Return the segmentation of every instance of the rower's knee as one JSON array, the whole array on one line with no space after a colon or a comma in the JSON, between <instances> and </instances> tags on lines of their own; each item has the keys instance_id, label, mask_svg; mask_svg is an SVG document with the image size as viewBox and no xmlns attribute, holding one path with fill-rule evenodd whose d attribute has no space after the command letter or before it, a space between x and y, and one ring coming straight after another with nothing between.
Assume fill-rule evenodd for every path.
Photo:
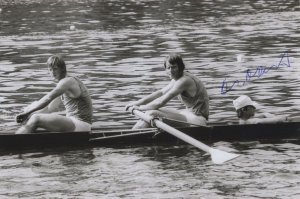
<instances>
[{"instance_id":1,"label":"rower's knee","mask_svg":"<svg viewBox=\"0 0 300 199\"><path fill-rule=\"evenodd\" d=\"M204 117L200 116L198 116L194 117L188 118L187 122L194 125L198 125L205 126L207 125L207 121Z\"/></svg>"},{"instance_id":2,"label":"rower's knee","mask_svg":"<svg viewBox=\"0 0 300 199\"><path fill-rule=\"evenodd\" d=\"M29 122L27 124L31 125L38 126L39 122L40 124L41 119L41 115L39 114L33 114L28 121Z\"/></svg>"},{"instance_id":3,"label":"rower's knee","mask_svg":"<svg viewBox=\"0 0 300 199\"><path fill-rule=\"evenodd\" d=\"M39 114L33 114L29 119L27 123L16 132L16 134L30 133L34 132L37 127L38 129L39 123L40 125L41 115Z\"/></svg>"},{"instance_id":4,"label":"rower's knee","mask_svg":"<svg viewBox=\"0 0 300 199\"><path fill-rule=\"evenodd\" d=\"M156 110L150 110L146 112L146 114L152 117L159 117L160 115L160 111Z\"/></svg>"}]
</instances>

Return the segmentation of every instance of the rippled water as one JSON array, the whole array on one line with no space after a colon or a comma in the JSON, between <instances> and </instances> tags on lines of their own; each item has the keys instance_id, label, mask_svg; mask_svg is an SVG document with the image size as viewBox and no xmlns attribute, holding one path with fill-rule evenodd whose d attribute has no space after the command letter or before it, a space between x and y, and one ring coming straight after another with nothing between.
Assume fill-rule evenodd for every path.
<instances>
[{"instance_id":1,"label":"rippled water","mask_svg":"<svg viewBox=\"0 0 300 199\"><path fill-rule=\"evenodd\" d=\"M299 1L207 1L191 0L187 1L157 0L149 1L67 0L57 1L51 0L15 1L1 0L0 6L0 127L1 131L17 129L12 117L26 105L40 98L54 86L48 74L45 62L51 54L60 54L64 55L70 74L79 76L90 89L94 105L94 127L132 125L136 119L124 111L124 105L164 86L169 81L163 70L163 61L165 56L173 52L182 54L188 69L200 77L206 85L210 98L211 115L210 122L236 121L232 100L241 94L248 94L261 105L261 109L269 112L297 115L300 108L299 97L300 49L299 44L300 12ZM8 155L5 151L1 157L1 195L14 198L50 197L91 198L101 197L112 198L185 198L299 198L299 143L272 143L266 144L256 143L214 143L218 148L227 147L242 153L242 157L231 163L220 166L212 165L207 156L203 156L202 152L187 146L154 146L127 148L64 149L51 151L13 152ZM270 67L278 64L284 52L288 53L279 68L273 68L259 78L254 76L242 86L236 86L225 94L221 94L222 82L226 79L229 87L236 80L245 81L246 69L254 71L261 66ZM180 106L175 99L169 106ZM75 26L75 30L71 30L69 26Z\"/></svg>"},{"instance_id":2,"label":"rippled water","mask_svg":"<svg viewBox=\"0 0 300 199\"><path fill-rule=\"evenodd\" d=\"M200 151L188 146L150 146L130 148L96 148L90 149L48 150L18 154L2 155L0 164L1 170L0 193L4 196L15 198L118 198L248 198L299 198L300 194L299 185L300 180L299 153L300 149L299 144L288 143L276 144L262 144L258 142L229 144L220 142L213 145L221 149L236 148L243 155L239 158L223 165L212 165L208 156L204 156Z\"/></svg>"}]
</instances>

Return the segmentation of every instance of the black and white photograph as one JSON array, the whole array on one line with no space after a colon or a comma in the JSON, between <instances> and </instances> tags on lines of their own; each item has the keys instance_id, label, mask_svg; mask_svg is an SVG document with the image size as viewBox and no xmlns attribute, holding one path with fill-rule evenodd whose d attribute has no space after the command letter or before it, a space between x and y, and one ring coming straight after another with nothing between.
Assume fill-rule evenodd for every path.
<instances>
[{"instance_id":1,"label":"black and white photograph","mask_svg":"<svg viewBox=\"0 0 300 199\"><path fill-rule=\"evenodd\" d=\"M157 199L300 199L300 0L44 0L0 0L0 199L7 199Z\"/></svg>"}]
</instances>

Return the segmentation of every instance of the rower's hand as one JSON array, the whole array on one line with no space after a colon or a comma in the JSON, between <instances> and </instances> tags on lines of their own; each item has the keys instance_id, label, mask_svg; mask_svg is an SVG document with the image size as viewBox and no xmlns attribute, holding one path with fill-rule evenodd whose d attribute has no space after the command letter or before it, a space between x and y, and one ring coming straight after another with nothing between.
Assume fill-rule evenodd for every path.
<instances>
[{"instance_id":1,"label":"rower's hand","mask_svg":"<svg viewBox=\"0 0 300 199\"><path fill-rule=\"evenodd\" d=\"M125 107L125 111L128 111L131 106L132 108L132 105L128 104L130 105L126 105Z\"/></svg>"},{"instance_id":2,"label":"rower's hand","mask_svg":"<svg viewBox=\"0 0 300 199\"><path fill-rule=\"evenodd\" d=\"M292 118L286 115L284 115L284 122L291 122L292 120Z\"/></svg>"},{"instance_id":3,"label":"rower's hand","mask_svg":"<svg viewBox=\"0 0 300 199\"><path fill-rule=\"evenodd\" d=\"M127 111L130 109L128 108L134 107L132 108L137 109L138 105L137 107L136 103L131 103L125 106L125 110Z\"/></svg>"},{"instance_id":4,"label":"rower's hand","mask_svg":"<svg viewBox=\"0 0 300 199\"><path fill-rule=\"evenodd\" d=\"M29 114L25 112L22 113L18 115L17 115L15 119L17 123L21 123L27 120L30 114Z\"/></svg>"}]
</instances>

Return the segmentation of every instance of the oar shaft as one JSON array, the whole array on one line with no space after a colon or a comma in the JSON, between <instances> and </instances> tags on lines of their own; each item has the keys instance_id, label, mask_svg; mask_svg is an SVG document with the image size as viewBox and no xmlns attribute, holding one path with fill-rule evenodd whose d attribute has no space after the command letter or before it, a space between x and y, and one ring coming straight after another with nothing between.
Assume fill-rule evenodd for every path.
<instances>
[{"instance_id":1,"label":"oar shaft","mask_svg":"<svg viewBox=\"0 0 300 199\"><path fill-rule=\"evenodd\" d=\"M150 116L138 110L133 110L133 108L129 108L129 110L139 117L145 121L150 123L153 122L156 126L156 127L161 129L188 143L210 154L213 162L217 164L221 164L225 162L233 159L239 156L240 155L225 152L220 150L215 149L206 145L195 139L168 125L157 119L154 119Z\"/></svg>"},{"instance_id":2,"label":"oar shaft","mask_svg":"<svg viewBox=\"0 0 300 199\"><path fill-rule=\"evenodd\" d=\"M151 123L152 120L153 122L157 127L167 132L184 141L199 148L208 153L212 152L210 151L211 147L208 146L191 137L172 127L162 122L157 119L153 119L151 116L147 115L142 112L138 110L133 110L133 113L145 121Z\"/></svg>"},{"instance_id":3,"label":"oar shaft","mask_svg":"<svg viewBox=\"0 0 300 199\"><path fill-rule=\"evenodd\" d=\"M208 146L189 136L174 128L170 126L165 124L158 120L155 121L156 126L166 131L182 140L203 150L208 153L210 153L210 151L211 147Z\"/></svg>"}]
</instances>

